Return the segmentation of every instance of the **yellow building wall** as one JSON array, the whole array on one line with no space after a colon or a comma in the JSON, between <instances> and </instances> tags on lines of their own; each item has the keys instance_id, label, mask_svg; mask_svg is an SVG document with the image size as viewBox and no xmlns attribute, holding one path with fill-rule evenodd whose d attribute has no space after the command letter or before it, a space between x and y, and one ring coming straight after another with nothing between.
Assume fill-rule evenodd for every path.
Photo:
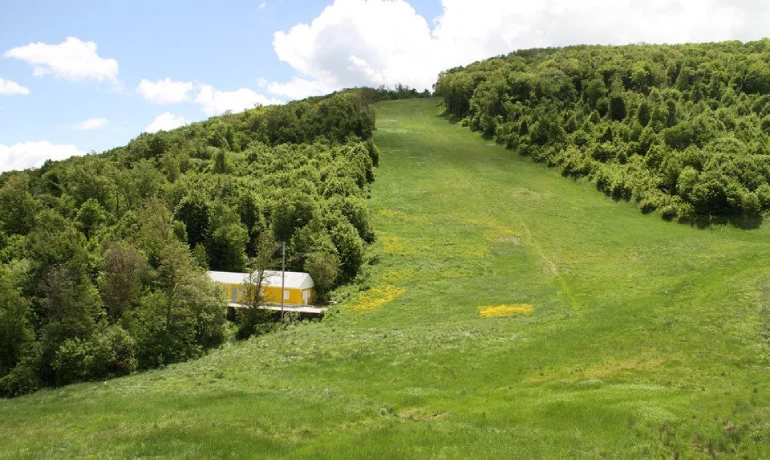
<instances>
[{"instance_id":1,"label":"yellow building wall","mask_svg":"<svg viewBox=\"0 0 770 460\"><path fill-rule=\"evenodd\" d=\"M284 292L288 293L288 297L284 301L284 305L305 305L306 303L303 299L303 290L286 288ZM221 284L223 288L223 292L228 301L233 302L232 295L234 289L238 289L238 302L246 302L247 300L244 296L244 292L240 284ZM264 293L265 303L281 304L281 287L266 287ZM308 303L312 303L313 299L313 289L306 289L309 293Z\"/></svg>"}]
</instances>

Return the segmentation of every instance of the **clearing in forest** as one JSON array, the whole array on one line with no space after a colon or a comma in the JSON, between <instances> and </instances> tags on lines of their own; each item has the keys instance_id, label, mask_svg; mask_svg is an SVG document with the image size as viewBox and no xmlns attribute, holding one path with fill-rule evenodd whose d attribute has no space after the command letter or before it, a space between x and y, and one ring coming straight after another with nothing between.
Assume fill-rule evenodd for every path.
<instances>
[{"instance_id":1,"label":"clearing in forest","mask_svg":"<svg viewBox=\"0 0 770 460\"><path fill-rule=\"evenodd\" d=\"M770 457L770 398L768 320L760 286L770 277L770 229L766 224L750 232L731 227L696 228L642 215L633 204L606 199L589 184L568 179L443 119L436 99L384 102L376 107L380 128L375 136L382 157L369 204L379 238L374 247L378 261L362 284L371 289L345 293L339 308L321 323L296 327L221 349L202 359L112 381L76 385L0 402L0 441L2 454L24 456L214 456L339 458L366 457L395 458L657 457L714 455ZM521 308L521 315L486 318L479 306ZM523 304L535 309L527 315Z\"/></svg>"}]
</instances>

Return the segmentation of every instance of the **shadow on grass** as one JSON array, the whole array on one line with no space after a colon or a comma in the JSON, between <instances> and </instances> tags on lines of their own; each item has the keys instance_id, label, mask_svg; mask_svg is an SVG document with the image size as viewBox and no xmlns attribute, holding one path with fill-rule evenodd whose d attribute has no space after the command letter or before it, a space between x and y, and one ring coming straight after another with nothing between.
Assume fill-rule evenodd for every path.
<instances>
[{"instance_id":1,"label":"shadow on grass","mask_svg":"<svg viewBox=\"0 0 770 460\"><path fill-rule=\"evenodd\" d=\"M684 218L676 220L679 224L692 226L702 230L713 226L718 226L729 225L744 230L754 230L762 226L763 221L763 217L759 215L755 216L724 216L706 217Z\"/></svg>"},{"instance_id":2,"label":"shadow on grass","mask_svg":"<svg viewBox=\"0 0 770 460\"><path fill-rule=\"evenodd\" d=\"M439 115L439 116L447 121L452 124L455 125L461 122L463 118L456 115L449 114L446 110Z\"/></svg>"},{"instance_id":3,"label":"shadow on grass","mask_svg":"<svg viewBox=\"0 0 770 460\"><path fill-rule=\"evenodd\" d=\"M452 114L448 114L445 109L439 116L447 121L451 124L455 125L460 124L463 120L463 118ZM503 144L496 140L493 133L486 133L479 131L475 132L480 135L484 140L489 141L494 141L499 144Z\"/></svg>"}]
</instances>

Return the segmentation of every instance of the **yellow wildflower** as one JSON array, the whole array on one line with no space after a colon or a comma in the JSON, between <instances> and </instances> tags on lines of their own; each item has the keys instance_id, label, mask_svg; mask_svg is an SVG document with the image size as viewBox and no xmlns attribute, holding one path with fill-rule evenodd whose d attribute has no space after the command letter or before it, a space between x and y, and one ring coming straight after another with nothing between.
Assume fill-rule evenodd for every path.
<instances>
[{"instance_id":1,"label":"yellow wildflower","mask_svg":"<svg viewBox=\"0 0 770 460\"><path fill-rule=\"evenodd\" d=\"M518 314L529 315L534 314L534 307L528 304L516 304L512 305L499 305L495 306L479 307L479 315L484 318L497 317L510 317Z\"/></svg>"}]
</instances>

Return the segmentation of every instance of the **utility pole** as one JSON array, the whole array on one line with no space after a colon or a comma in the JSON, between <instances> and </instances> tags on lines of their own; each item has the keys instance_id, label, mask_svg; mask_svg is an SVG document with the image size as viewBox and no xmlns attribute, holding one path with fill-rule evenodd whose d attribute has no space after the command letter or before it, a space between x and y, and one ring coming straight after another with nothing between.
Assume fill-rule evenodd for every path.
<instances>
[{"instance_id":1,"label":"utility pole","mask_svg":"<svg viewBox=\"0 0 770 460\"><path fill-rule=\"evenodd\" d=\"M284 295L285 283L285 240L282 243L282 273L281 296L281 321L284 322L284 301L285 293Z\"/></svg>"}]
</instances>

